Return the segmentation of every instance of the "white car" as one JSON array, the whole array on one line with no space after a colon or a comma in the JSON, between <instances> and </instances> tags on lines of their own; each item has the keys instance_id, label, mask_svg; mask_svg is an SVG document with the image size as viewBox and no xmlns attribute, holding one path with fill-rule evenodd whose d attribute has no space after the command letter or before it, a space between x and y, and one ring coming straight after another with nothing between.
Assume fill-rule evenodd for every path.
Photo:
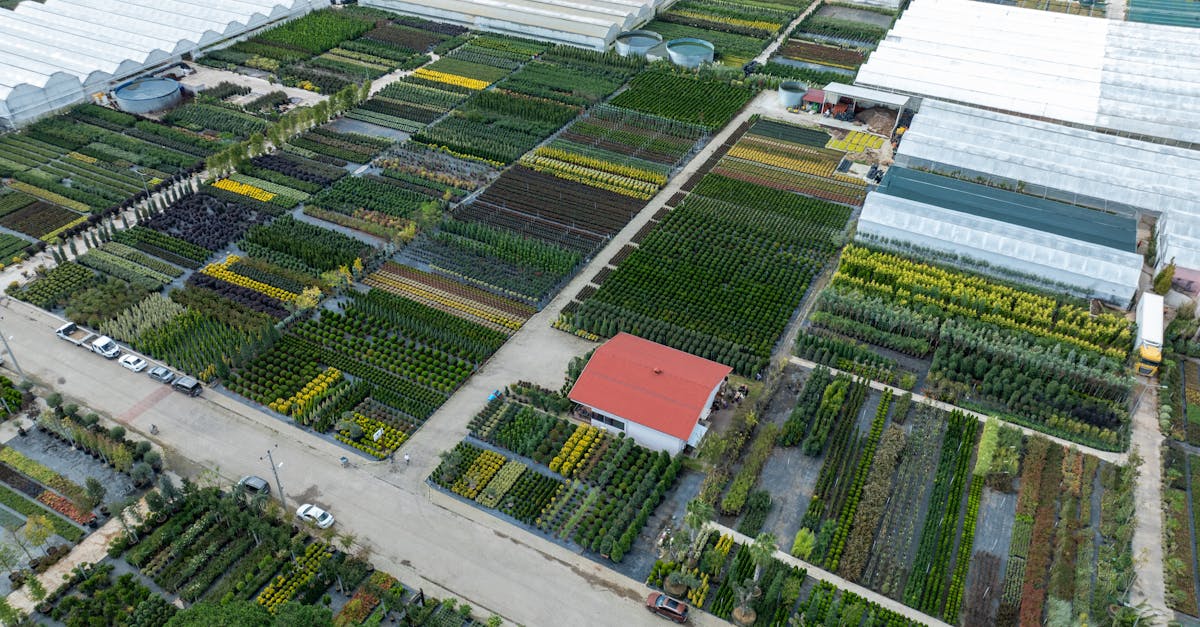
<instances>
[{"instance_id":1,"label":"white car","mask_svg":"<svg viewBox=\"0 0 1200 627\"><path fill-rule=\"evenodd\" d=\"M131 354L126 354L120 358L119 363L124 367L136 373L140 373L146 368L148 364L146 360L138 356Z\"/></svg>"},{"instance_id":2,"label":"white car","mask_svg":"<svg viewBox=\"0 0 1200 627\"><path fill-rule=\"evenodd\" d=\"M297 517L305 521L313 524L320 529L324 529L333 525L335 521L334 517L326 511L312 504L302 504L296 512Z\"/></svg>"}]
</instances>

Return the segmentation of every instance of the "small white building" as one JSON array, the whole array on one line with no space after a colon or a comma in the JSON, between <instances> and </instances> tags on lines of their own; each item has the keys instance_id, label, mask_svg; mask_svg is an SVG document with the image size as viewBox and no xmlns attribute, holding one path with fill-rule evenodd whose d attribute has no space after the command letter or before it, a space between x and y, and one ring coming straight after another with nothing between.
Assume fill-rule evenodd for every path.
<instances>
[{"instance_id":1,"label":"small white building","mask_svg":"<svg viewBox=\"0 0 1200 627\"><path fill-rule=\"evenodd\" d=\"M718 392L732 369L727 366L625 333L620 333L595 351L568 397L588 410L592 424L615 434L624 433L640 445L655 450L665 450L674 456L688 446L697 446L707 430L706 420Z\"/></svg>"}]
</instances>

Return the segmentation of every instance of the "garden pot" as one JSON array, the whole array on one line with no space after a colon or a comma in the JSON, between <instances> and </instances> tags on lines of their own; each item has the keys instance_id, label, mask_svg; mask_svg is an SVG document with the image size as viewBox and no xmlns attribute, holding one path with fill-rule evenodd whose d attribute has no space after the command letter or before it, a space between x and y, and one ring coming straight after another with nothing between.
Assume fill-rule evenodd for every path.
<instances>
[{"instance_id":1,"label":"garden pot","mask_svg":"<svg viewBox=\"0 0 1200 627\"><path fill-rule=\"evenodd\" d=\"M111 513L107 505L102 505L99 509L99 510L102 515L107 516Z\"/></svg>"},{"instance_id":2,"label":"garden pot","mask_svg":"<svg viewBox=\"0 0 1200 627\"><path fill-rule=\"evenodd\" d=\"M687 592L687 586L683 585L674 585L669 581L664 581L664 589L670 596L677 597L681 597Z\"/></svg>"},{"instance_id":3,"label":"garden pot","mask_svg":"<svg viewBox=\"0 0 1200 627\"><path fill-rule=\"evenodd\" d=\"M732 617L735 623L744 627L747 627L754 624L757 617L756 612L753 608L740 606L735 608L732 614Z\"/></svg>"}]
</instances>

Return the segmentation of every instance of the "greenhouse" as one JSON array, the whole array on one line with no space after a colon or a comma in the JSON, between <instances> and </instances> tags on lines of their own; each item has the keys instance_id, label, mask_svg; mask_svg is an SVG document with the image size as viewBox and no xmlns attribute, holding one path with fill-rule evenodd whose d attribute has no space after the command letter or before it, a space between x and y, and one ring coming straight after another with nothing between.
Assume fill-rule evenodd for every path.
<instances>
[{"instance_id":1,"label":"greenhouse","mask_svg":"<svg viewBox=\"0 0 1200 627\"><path fill-rule=\"evenodd\" d=\"M912 95L932 98L1069 123L1086 128L1103 129L1167 144L1200 144L1200 60L1195 29L1083 17L965 0L915 0L858 72L856 84Z\"/></svg>"},{"instance_id":2,"label":"greenhouse","mask_svg":"<svg viewBox=\"0 0 1200 627\"><path fill-rule=\"evenodd\" d=\"M50 112L81 101L143 71L179 60L182 56L273 22L301 14L326 3L315 0L210 0L200 3L171 0L126 2L114 0L48 0L44 3L22 2L15 10L0 9L0 95L0 128L20 125Z\"/></svg>"},{"instance_id":3,"label":"greenhouse","mask_svg":"<svg viewBox=\"0 0 1200 627\"><path fill-rule=\"evenodd\" d=\"M1131 0L1127 6L1126 19L1130 21L1177 26L1200 27L1200 3L1193 0Z\"/></svg>"},{"instance_id":4,"label":"greenhouse","mask_svg":"<svg viewBox=\"0 0 1200 627\"><path fill-rule=\"evenodd\" d=\"M1200 231L1200 151L1152 143L938 101L926 100L906 133L895 158L898 165L934 171L1022 191L1023 193L1132 216L1142 211L1164 216L1158 227L1160 265L1175 257L1181 266L1200 270L1200 254L1188 250L1190 233Z\"/></svg>"},{"instance_id":5,"label":"greenhouse","mask_svg":"<svg viewBox=\"0 0 1200 627\"><path fill-rule=\"evenodd\" d=\"M622 31L634 29L653 18L655 8L661 0L590 0L586 2L567 0L442 0L432 3L404 0L364 0L364 5L441 22L457 24L474 29L545 40L599 50L605 50Z\"/></svg>"},{"instance_id":6,"label":"greenhouse","mask_svg":"<svg viewBox=\"0 0 1200 627\"><path fill-rule=\"evenodd\" d=\"M857 227L858 239L870 242L917 247L971 260L970 266L989 266L992 273L1026 275L1046 284L1068 286L1078 295L1103 299L1117 304L1127 304L1137 290L1143 262L1140 255L1023 226L944 208L897 196L872 191L867 197Z\"/></svg>"}]
</instances>

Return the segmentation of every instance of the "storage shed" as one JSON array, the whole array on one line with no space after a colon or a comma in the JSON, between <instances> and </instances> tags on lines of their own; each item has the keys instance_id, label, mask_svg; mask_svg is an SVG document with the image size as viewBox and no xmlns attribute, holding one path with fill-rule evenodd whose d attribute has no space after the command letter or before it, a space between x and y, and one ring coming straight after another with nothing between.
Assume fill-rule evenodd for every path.
<instances>
[{"instance_id":1,"label":"storage shed","mask_svg":"<svg viewBox=\"0 0 1200 627\"><path fill-rule=\"evenodd\" d=\"M581 406L582 413L593 425L617 434L623 433L645 447L677 454L687 446L697 446L707 430L705 422L716 396L732 369L727 366L625 333L620 333L596 350L570 392L569 398Z\"/></svg>"}]
</instances>

